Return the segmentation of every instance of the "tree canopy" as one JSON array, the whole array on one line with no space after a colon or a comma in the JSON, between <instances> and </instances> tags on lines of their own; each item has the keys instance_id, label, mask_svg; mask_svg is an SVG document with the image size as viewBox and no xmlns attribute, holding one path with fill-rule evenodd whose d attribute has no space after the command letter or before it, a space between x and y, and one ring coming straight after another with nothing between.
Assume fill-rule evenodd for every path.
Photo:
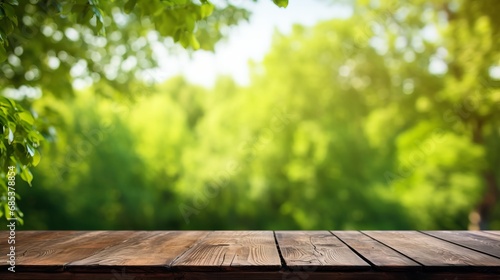
<instances>
[{"instance_id":1,"label":"tree canopy","mask_svg":"<svg viewBox=\"0 0 500 280\"><path fill-rule=\"evenodd\" d=\"M10 111L6 124L16 123L16 131L4 130L3 144L7 149L20 146L17 158L33 165L43 155L41 162L33 171L35 188L19 188L21 208L30 213L25 218L27 227L41 229L245 229L437 229L500 228L499 186L500 140L500 20L495 13L500 6L497 0L469 1L356 1L350 18L328 20L311 27L295 26L290 34L275 34L271 49L262 62L253 62L251 84L241 87L229 77L220 77L213 89L196 86L179 77L158 83L147 83L142 75L155 64L148 35L158 31L155 41L168 36L189 48L211 49L224 34L222 25L231 26L248 17L248 11L231 5L230 1L220 7L204 1L129 2L122 8L112 1L98 6L102 10L104 35L91 2L85 2L92 14L86 25L72 23L78 37L75 41L59 28L43 32L51 23L40 25L41 46L27 44L19 51L9 42L11 53L0 69L6 73L12 68L12 76L0 80L4 89L26 87L24 99L5 98L3 107ZM191 35L175 35L171 24L162 27L166 16L176 18L175 6L186 3L185 26ZM78 22L79 13L63 7L59 21ZM86 89L74 91L70 83L76 79L90 80ZM30 65L42 66L32 84L27 79ZM29 99L29 88L39 88L43 96ZM81 62L85 69L77 75L71 74L74 65ZM137 59L131 70L124 66L130 55ZM54 82L55 76L68 85L67 93ZM58 58L58 67L50 67L49 56ZM63 50L68 57L79 58L67 62L59 57ZM64 33L58 42L52 38L58 29ZM46 64L34 62L41 54ZM40 147L41 135L49 141ZM33 142L15 142L27 137ZM274 1L278 6L286 6L286 2ZM153 13L163 6L162 13Z\"/></svg>"},{"instance_id":2,"label":"tree canopy","mask_svg":"<svg viewBox=\"0 0 500 280\"><path fill-rule=\"evenodd\" d=\"M75 95L72 83L76 80L100 86L94 92L114 98L133 98L133 92L130 87L131 81L136 80L139 87L142 81L152 78L145 71L156 67L156 60L151 46L172 41L192 50L202 49L214 51L214 44L223 38L228 28L248 19L250 11L234 5L229 1L219 1L216 5L206 0L107 1L89 0L64 0L56 1L34 0L29 1L1 0L0 6L0 85L4 94L0 98L0 122L3 136L0 142L0 182L3 192L0 208L5 205L7 188L5 175L8 166L15 166L22 179L31 185L32 177L30 167L38 164L40 160L39 146L46 139L53 139L59 120L50 104L35 111L32 103L42 95L46 98L54 97L67 100ZM288 1L275 0L277 6L286 8Z\"/></svg>"}]
</instances>

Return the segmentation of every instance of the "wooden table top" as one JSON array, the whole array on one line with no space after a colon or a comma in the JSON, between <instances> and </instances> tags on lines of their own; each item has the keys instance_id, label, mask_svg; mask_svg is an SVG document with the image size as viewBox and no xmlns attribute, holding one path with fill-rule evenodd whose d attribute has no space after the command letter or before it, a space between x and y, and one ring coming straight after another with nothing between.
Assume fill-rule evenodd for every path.
<instances>
[{"instance_id":1,"label":"wooden table top","mask_svg":"<svg viewBox=\"0 0 500 280\"><path fill-rule=\"evenodd\" d=\"M373 279L500 279L500 231L17 231L15 237L15 272L9 272L8 254L12 245L8 244L9 231L0 231L0 252L5 260L1 262L0 279L114 279L118 280L159 279L356 279L367 277Z\"/></svg>"}]
</instances>

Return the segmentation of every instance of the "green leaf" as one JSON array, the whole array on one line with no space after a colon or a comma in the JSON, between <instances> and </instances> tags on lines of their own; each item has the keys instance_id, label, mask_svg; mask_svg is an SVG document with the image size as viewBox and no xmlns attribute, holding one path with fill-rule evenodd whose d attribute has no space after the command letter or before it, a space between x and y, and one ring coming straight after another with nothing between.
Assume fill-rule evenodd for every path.
<instances>
[{"instance_id":1,"label":"green leaf","mask_svg":"<svg viewBox=\"0 0 500 280\"><path fill-rule=\"evenodd\" d=\"M4 19L0 21L0 27L2 28L6 35L7 35L11 34L14 29L14 25L12 21L7 18L4 18ZM6 40L5 42L7 42Z\"/></svg>"},{"instance_id":2,"label":"green leaf","mask_svg":"<svg viewBox=\"0 0 500 280\"><path fill-rule=\"evenodd\" d=\"M131 12L134 8L137 2L137 0L129 0L129 2L128 0L126 4L125 2L124 9L125 13L127 13L127 14Z\"/></svg>"},{"instance_id":3,"label":"green leaf","mask_svg":"<svg viewBox=\"0 0 500 280\"><path fill-rule=\"evenodd\" d=\"M35 152L33 156L32 166L33 164L33 166L37 166L41 159L41 155L39 151L37 150L35 150Z\"/></svg>"},{"instance_id":4,"label":"green leaf","mask_svg":"<svg viewBox=\"0 0 500 280\"><path fill-rule=\"evenodd\" d=\"M26 144L26 149L29 155L32 157L35 155L35 150L32 146L28 144L27 146Z\"/></svg>"},{"instance_id":5,"label":"green leaf","mask_svg":"<svg viewBox=\"0 0 500 280\"><path fill-rule=\"evenodd\" d=\"M28 183L31 187L31 181L32 183L33 176L28 167L23 167L21 168L22 170L20 175L21 179L22 179Z\"/></svg>"},{"instance_id":6,"label":"green leaf","mask_svg":"<svg viewBox=\"0 0 500 280\"><path fill-rule=\"evenodd\" d=\"M87 24L94 15L94 13L87 7L82 14L80 18L81 23L83 23ZM97 18L96 20L98 20Z\"/></svg>"},{"instance_id":7,"label":"green leaf","mask_svg":"<svg viewBox=\"0 0 500 280\"><path fill-rule=\"evenodd\" d=\"M97 21L103 23L103 19L102 12L97 6L92 6L92 10L94 14L96 17Z\"/></svg>"},{"instance_id":8,"label":"green leaf","mask_svg":"<svg viewBox=\"0 0 500 280\"><path fill-rule=\"evenodd\" d=\"M7 36L6 35L0 28L0 44L3 44L4 43L8 45L8 41L6 41ZM1 18L0 20L1 22Z\"/></svg>"},{"instance_id":9,"label":"green leaf","mask_svg":"<svg viewBox=\"0 0 500 280\"><path fill-rule=\"evenodd\" d=\"M190 40L190 44L192 47L192 48L196 50L200 48L200 44L194 35L195 34L192 34Z\"/></svg>"},{"instance_id":10,"label":"green leaf","mask_svg":"<svg viewBox=\"0 0 500 280\"><path fill-rule=\"evenodd\" d=\"M14 135L11 129L9 127L8 132L8 134L6 138L8 139L8 143L10 144L12 143L14 139Z\"/></svg>"},{"instance_id":11,"label":"green leaf","mask_svg":"<svg viewBox=\"0 0 500 280\"><path fill-rule=\"evenodd\" d=\"M285 8L288 6L288 0L273 0L273 1L278 7Z\"/></svg>"},{"instance_id":12,"label":"green leaf","mask_svg":"<svg viewBox=\"0 0 500 280\"><path fill-rule=\"evenodd\" d=\"M16 132L17 126L15 122L12 122L8 121L7 124L8 128L14 133Z\"/></svg>"},{"instance_id":13,"label":"green leaf","mask_svg":"<svg viewBox=\"0 0 500 280\"><path fill-rule=\"evenodd\" d=\"M43 137L38 131L34 130L31 130L28 134L28 139L35 145L39 145L40 141L44 140L43 139Z\"/></svg>"},{"instance_id":14,"label":"green leaf","mask_svg":"<svg viewBox=\"0 0 500 280\"><path fill-rule=\"evenodd\" d=\"M4 4L3 7L5 14L7 17L12 22L17 26L18 24L17 18L14 7L8 4ZM9 33L8 31L7 33Z\"/></svg>"},{"instance_id":15,"label":"green leaf","mask_svg":"<svg viewBox=\"0 0 500 280\"><path fill-rule=\"evenodd\" d=\"M20 5L18 4L20 3L16 0L8 0L4 1L11 5L16 6Z\"/></svg>"},{"instance_id":16,"label":"green leaf","mask_svg":"<svg viewBox=\"0 0 500 280\"><path fill-rule=\"evenodd\" d=\"M200 15L201 19L203 19L211 15L214 10L214 5L213 5L209 3L205 3L207 4L202 4L200 8Z\"/></svg>"},{"instance_id":17,"label":"green leaf","mask_svg":"<svg viewBox=\"0 0 500 280\"><path fill-rule=\"evenodd\" d=\"M4 18L5 17L5 13L3 9L0 7L0 20Z\"/></svg>"},{"instance_id":18,"label":"green leaf","mask_svg":"<svg viewBox=\"0 0 500 280\"><path fill-rule=\"evenodd\" d=\"M19 118L23 121L24 121L30 125L32 125L34 124L34 120L32 116L29 112L24 111L24 112L19 113L17 114Z\"/></svg>"}]
</instances>

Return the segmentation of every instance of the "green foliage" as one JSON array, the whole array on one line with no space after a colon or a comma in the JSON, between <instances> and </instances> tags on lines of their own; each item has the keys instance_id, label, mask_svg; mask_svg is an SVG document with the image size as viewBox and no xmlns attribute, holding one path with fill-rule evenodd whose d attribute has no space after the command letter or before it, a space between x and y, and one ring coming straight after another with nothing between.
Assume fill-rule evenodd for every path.
<instances>
[{"instance_id":1,"label":"green foliage","mask_svg":"<svg viewBox=\"0 0 500 280\"><path fill-rule=\"evenodd\" d=\"M240 87L230 78L220 77L213 89L192 85L180 77L150 86L129 78L133 71L116 73L114 78L97 66L105 66L109 58L102 53L102 62L92 64L91 54L81 54L82 46L95 56L100 47L91 42L65 51L72 56L84 58L90 70L81 77L101 75L92 85L68 98L42 77L31 85L24 77L3 82L5 86L28 85L41 87L45 95L31 105L41 118L22 110L12 116L16 104L5 100L6 128L11 129L7 121L16 123L16 131L39 131L51 141L42 148L44 158L34 171L36 188L19 188L27 227L35 229L391 229L464 229L474 224L469 214L478 212L483 228L498 228L500 224L500 206L485 204L485 198L499 188L500 145L499 82L488 70L500 64L498 19L493 11L500 5L494 1L420 1L365 1L354 6L354 14L350 19L325 21L313 27L295 26L290 34L276 34L271 49L262 62L254 64L251 86ZM222 10L206 1L164 1L159 4L128 0L120 14L129 20L107 24L110 10L101 5L108 43L103 47L110 53L122 49L125 56L137 50L127 47L142 38L140 33L155 29L163 36L177 37L177 41L193 48L192 35L204 50L214 45L202 38L218 38L216 24L234 25L239 17L225 16L238 8L228 4ZM62 82L76 78L66 76L58 69L70 69L71 62L61 60L60 68L40 72L60 75ZM4 129L2 143L5 147L26 136L8 133ZM43 35L40 42L62 49L74 45L67 37L59 46ZM26 70L31 60L23 55L19 66ZM112 34L119 30L122 37L113 43ZM57 134L50 133L50 124L59 127ZM30 154L26 142L23 147L22 152ZM141 21L141 26L128 23L135 20ZM435 27L437 37L428 36ZM27 165L36 163L33 155ZM274 1L285 7L285 1Z\"/></svg>"},{"instance_id":2,"label":"green foliage","mask_svg":"<svg viewBox=\"0 0 500 280\"><path fill-rule=\"evenodd\" d=\"M273 0L273 1L277 6L285 8L288 6L288 0Z\"/></svg>"},{"instance_id":3,"label":"green foliage","mask_svg":"<svg viewBox=\"0 0 500 280\"><path fill-rule=\"evenodd\" d=\"M0 159L0 166L4 172L10 166L15 166L21 169L21 177L31 185L32 176L28 167L37 165L40 161L41 156L38 148L43 140L43 136L36 130L35 121L31 113L25 110L15 102L5 97L0 97L0 110L3 114L0 114L0 124L2 128L2 138L0 142L0 151L3 155Z\"/></svg>"},{"instance_id":4,"label":"green foliage","mask_svg":"<svg viewBox=\"0 0 500 280\"><path fill-rule=\"evenodd\" d=\"M120 1L78 0L74 1L23 1L7 0L0 3L0 90L10 90L9 98L0 97L0 121L2 137L0 144L0 180L4 185L6 166L14 165L18 169L20 177L31 185L33 177L29 168L37 165L40 160L42 135L53 141L55 128L63 128L58 110L48 102L40 110L35 110L36 97L28 97L28 91L40 91L46 99L53 97L65 100L74 96L72 84L75 80L88 80L100 86L95 91L109 97L131 99L127 81L135 80L137 74L156 65L150 45L145 43L149 34L160 34L158 42L170 37L185 48L213 50L214 46L223 36L222 30L235 25L249 16L249 11L229 4L217 7L208 1L175 0L169 1L127 1L124 6ZM136 61L136 67L129 69L116 66L117 61L120 66L127 60ZM111 87L119 90L113 92L112 97L107 89ZM81 66L81 72L74 71L75 64ZM117 54L112 56L106 54Z\"/></svg>"}]
</instances>

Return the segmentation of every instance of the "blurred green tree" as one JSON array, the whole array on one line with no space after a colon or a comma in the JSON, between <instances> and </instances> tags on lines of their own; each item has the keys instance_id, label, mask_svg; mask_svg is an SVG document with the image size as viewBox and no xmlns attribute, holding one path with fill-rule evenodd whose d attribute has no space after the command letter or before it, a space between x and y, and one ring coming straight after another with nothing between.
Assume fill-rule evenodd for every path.
<instances>
[{"instance_id":1,"label":"blurred green tree","mask_svg":"<svg viewBox=\"0 0 500 280\"><path fill-rule=\"evenodd\" d=\"M498 1L357 1L350 19L325 21L314 27L295 26L290 35L276 34L271 50L262 63L254 63L251 86L241 87L228 77L220 77L213 89L204 89L179 78L147 88L135 81L127 83L127 90L100 80L85 94L80 92L71 103L46 95L34 107L37 112L49 112L51 108L64 117L54 124L68 132L54 135L59 140L43 153L48 159L35 169L42 188L56 193L41 206L32 198L24 204L30 212L29 225L40 228L92 228L258 229L455 229L500 227L500 208L498 204L499 128L500 76L495 72L500 66L499 21L494 12L500 7ZM136 103L119 107L112 99L99 98L92 104L93 91L100 91L110 96L132 96ZM48 213L58 212L58 222L47 222ZM80 119L79 111L92 117ZM104 217L104 221L92 221L92 217ZM61 176L65 184L54 184ZM105 131L108 138L99 136ZM146 91L151 94L133 94Z\"/></svg>"},{"instance_id":2,"label":"blurred green tree","mask_svg":"<svg viewBox=\"0 0 500 280\"><path fill-rule=\"evenodd\" d=\"M40 160L39 146L44 137L53 139L55 118L52 108L48 105L41 111L33 111L32 102L42 96L52 95L66 100L74 95L72 82L79 79L88 83L96 83L102 87L95 92L106 94L114 92L113 98L133 98L129 85L131 80L138 78L143 80L151 79L145 70L153 68L157 62L152 50L153 44L164 43L170 39L186 48L213 50L215 43L222 39L226 29L249 17L249 11L225 1L217 6L207 0L104 1L92 0L33 0L29 1L1 0L0 5L0 78L0 88L6 96L0 96L0 124L2 128L0 146L0 216L6 212L6 174L8 166L15 166L22 179L30 184L33 177L29 168L37 165ZM288 1L275 1L278 6L285 7ZM136 91L144 92L144 86ZM112 92L109 88L118 89Z\"/></svg>"}]
</instances>

